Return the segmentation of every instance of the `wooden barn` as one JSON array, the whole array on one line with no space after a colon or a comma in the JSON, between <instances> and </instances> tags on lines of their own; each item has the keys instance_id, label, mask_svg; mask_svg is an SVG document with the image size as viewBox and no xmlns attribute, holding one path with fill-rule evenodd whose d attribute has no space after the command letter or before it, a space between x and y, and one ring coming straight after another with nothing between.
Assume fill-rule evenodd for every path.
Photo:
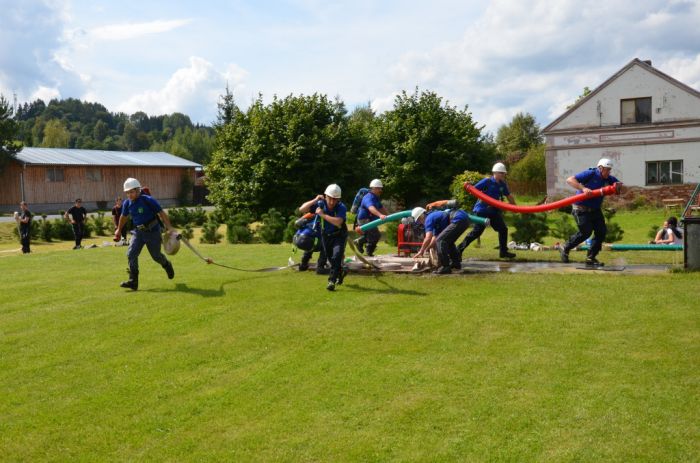
<instances>
[{"instance_id":1,"label":"wooden barn","mask_svg":"<svg viewBox=\"0 0 700 463\"><path fill-rule=\"evenodd\" d=\"M124 152L74 149L24 148L5 168L0 175L0 212L15 211L20 201L27 201L31 211L52 213L69 208L76 198L81 198L84 206L89 210L106 209L111 208L116 197L125 195L122 190L124 180L129 177L137 178L141 184L150 188L153 195L164 206L176 206L180 197L192 198L192 189L195 179L195 170L202 165L164 152ZM182 192L183 184L188 189Z\"/></svg>"}]
</instances>

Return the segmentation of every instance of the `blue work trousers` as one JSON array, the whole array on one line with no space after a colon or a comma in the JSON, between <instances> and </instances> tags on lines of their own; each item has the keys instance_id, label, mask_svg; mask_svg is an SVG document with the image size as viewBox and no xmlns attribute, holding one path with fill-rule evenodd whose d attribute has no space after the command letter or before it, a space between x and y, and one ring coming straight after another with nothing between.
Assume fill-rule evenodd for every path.
<instances>
[{"instance_id":1,"label":"blue work trousers","mask_svg":"<svg viewBox=\"0 0 700 463\"><path fill-rule=\"evenodd\" d=\"M149 231L136 229L132 231L132 238L129 245L127 253L130 273L134 278L139 272L138 258L144 245L147 246L149 252L154 261L163 266L167 265L168 261L161 251L161 246L162 240L160 227L156 225Z\"/></svg>"}]
</instances>

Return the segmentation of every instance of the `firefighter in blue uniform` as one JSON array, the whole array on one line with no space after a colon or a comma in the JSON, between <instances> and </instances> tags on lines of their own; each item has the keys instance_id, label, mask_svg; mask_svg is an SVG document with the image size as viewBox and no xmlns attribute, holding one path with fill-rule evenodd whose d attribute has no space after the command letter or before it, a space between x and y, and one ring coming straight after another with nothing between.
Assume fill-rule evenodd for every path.
<instances>
[{"instance_id":1,"label":"firefighter in blue uniform","mask_svg":"<svg viewBox=\"0 0 700 463\"><path fill-rule=\"evenodd\" d=\"M435 210L426 214L426 210L421 207L417 207L412 210L412 217L416 222L425 224L425 236L421 248L413 258L421 258L427 250L435 246L437 250L439 267L433 274L449 274L454 269L461 270L461 256L456 247L455 242L468 227L470 223L468 214L461 209L445 210Z\"/></svg>"},{"instance_id":2,"label":"firefighter in blue uniform","mask_svg":"<svg viewBox=\"0 0 700 463\"><path fill-rule=\"evenodd\" d=\"M173 229L167 214L156 200L150 196L142 193L140 181L129 177L124 183L124 190L128 199L123 202L119 224L115 231L114 240L118 242L121 238L121 230L130 216L133 223L132 237L127 252L129 267L129 280L121 283L121 287L137 290L139 270L138 258L145 244L152 258L163 267L169 279L174 278L174 270L172 265L161 252L161 227L158 217L169 231Z\"/></svg>"},{"instance_id":3,"label":"firefighter in blue uniform","mask_svg":"<svg viewBox=\"0 0 700 463\"><path fill-rule=\"evenodd\" d=\"M560 250L561 260L565 263L569 263L569 252L593 234L586 258L586 266L593 267L604 266L595 258L601 249L607 233L607 229L601 208L604 197L600 196L572 204L572 214L579 229L577 233L571 236ZM596 168L590 168L566 180L569 185L577 190L577 194L584 193L588 194L593 190L618 183L618 179L610 174L613 165L611 159L601 157Z\"/></svg>"},{"instance_id":4,"label":"firefighter in blue uniform","mask_svg":"<svg viewBox=\"0 0 700 463\"><path fill-rule=\"evenodd\" d=\"M478 199L472 211L479 217L489 218L491 227L498 233L499 245L499 254L500 258L513 258L517 256L513 253L509 252L507 247L508 229L500 209L493 207ZM508 188L505 178L507 172L505 164L499 162L495 164L492 169L493 176L483 179L475 184L474 187L491 197L500 201L504 197L512 204L516 204L515 200ZM458 248L460 256L471 242L480 237L486 229L486 225L476 223L471 231L460 244Z\"/></svg>"},{"instance_id":5,"label":"firefighter in blue uniform","mask_svg":"<svg viewBox=\"0 0 700 463\"><path fill-rule=\"evenodd\" d=\"M320 240L331 266L327 287L328 291L334 291L337 285L342 284L345 276L345 271L342 266L347 235L347 227L346 222L347 208L341 201L341 188L336 184L331 184L326 189L323 197L319 196L305 203L300 207L300 211L304 213L312 211L322 220Z\"/></svg>"},{"instance_id":6,"label":"firefighter in blue uniform","mask_svg":"<svg viewBox=\"0 0 700 463\"><path fill-rule=\"evenodd\" d=\"M357 224L361 226L377 219L385 219L387 215L387 211L380 202L380 197L383 190L383 184L380 179L375 179L370 182L370 190L363 198L357 216ZM373 256L374 252L381 237L381 233L377 227L367 231L359 238L353 241L360 253L364 253L366 244L366 255Z\"/></svg>"}]
</instances>

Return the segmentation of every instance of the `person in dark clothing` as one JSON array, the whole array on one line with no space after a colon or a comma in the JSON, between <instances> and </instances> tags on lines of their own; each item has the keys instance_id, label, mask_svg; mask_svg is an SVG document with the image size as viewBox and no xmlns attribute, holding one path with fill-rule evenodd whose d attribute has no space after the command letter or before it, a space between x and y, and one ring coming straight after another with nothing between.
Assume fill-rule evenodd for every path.
<instances>
[{"instance_id":1,"label":"person in dark clothing","mask_svg":"<svg viewBox=\"0 0 700 463\"><path fill-rule=\"evenodd\" d=\"M19 225L19 231L22 248L22 252L26 254L31 252L30 248L31 228L33 214L29 210L26 201L22 201L20 204L21 211L15 214Z\"/></svg>"},{"instance_id":2,"label":"person in dark clothing","mask_svg":"<svg viewBox=\"0 0 700 463\"><path fill-rule=\"evenodd\" d=\"M479 199L474 206L473 211L477 216L489 219L491 227L498 233L499 245L499 258L515 258L515 254L508 251L507 245L508 229L503 218L501 210L489 205ZM493 165L492 172L493 176L484 179L476 183L475 188L483 192L494 199L501 200L504 196L511 204L515 204L515 200L508 188L505 178L507 172L505 164L499 162ZM475 223L472 230L458 246L458 251L462 254L469 244L481 236L486 229L486 225Z\"/></svg>"},{"instance_id":3,"label":"person in dark clothing","mask_svg":"<svg viewBox=\"0 0 700 463\"><path fill-rule=\"evenodd\" d=\"M82 206L82 202L79 197L75 202L74 206L69 209L63 216L70 221L73 229L75 240L75 245L72 249L80 249L84 232L85 221L87 218L87 210Z\"/></svg>"},{"instance_id":4,"label":"person in dark clothing","mask_svg":"<svg viewBox=\"0 0 700 463\"><path fill-rule=\"evenodd\" d=\"M161 245L162 241L160 219L168 231L172 231L173 229L167 214L156 200L150 196L142 193L139 181L133 178L128 178L124 184L124 190L129 198L123 203L119 224L115 231L114 240L118 242L121 238L121 230L129 216L133 222L132 238L128 247L127 256L129 264L129 280L121 283L120 287L137 290L139 270L138 258L142 250L143 246L147 246L149 252L152 258L163 267L169 279L173 279L175 274L173 267L161 251Z\"/></svg>"},{"instance_id":5,"label":"person in dark clothing","mask_svg":"<svg viewBox=\"0 0 700 463\"><path fill-rule=\"evenodd\" d=\"M560 250L561 262L569 263L569 252L588 238L593 234L592 242L588 250L586 261L586 267L597 267L605 265L595 258L601 249L607 233L607 228L602 210L603 196L597 196L572 204L572 213L578 227L578 232L570 237ZM613 165L611 159L601 157L596 168L590 168L566 180L569 185L577 190L577 194L583 193L590 194L592 190L619 183L618 179L610 174Z\"/></svg>"}]
</instances>

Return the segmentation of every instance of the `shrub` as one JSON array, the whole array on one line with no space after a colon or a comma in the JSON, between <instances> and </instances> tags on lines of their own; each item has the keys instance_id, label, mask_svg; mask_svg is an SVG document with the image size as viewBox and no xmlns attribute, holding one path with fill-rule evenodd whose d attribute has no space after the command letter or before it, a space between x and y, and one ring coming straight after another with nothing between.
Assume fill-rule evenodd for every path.
<instances>
[{"instance_id":1,"label":"shrub","mask_svg":"<svg viewBox=\"0 0 700 463\"><path fill-rule=\"evenodd\" d=\"M47 215L43 213L42 218L40 225L40 235L41 239L47 242L51 242L52 238L53 228L50 221L47 219Z\"/></svg>"},{"instance_id":2,"label":"shrub","mask_svg":"<svg viewBox=\"0 0 700 463\"><path fill-rule=\"evenodd\" d=\"M629 202L627 206L628 209L633 211L638 209L647 207L649 204L649 199L644 195L639 195Z\"/></svg>"},{"instance_id":3,"label":"shrub","mask_svg":"<svg viewBox=\"0 0 700 463\"><path fill-rule=\"evenodd\" d=\"M272 207L268 212L262 215L262 224L258 230L258 234L264 242L272 244L277 244L282 242L286 225L282 214Z\"/></svg>"},{"instance_id":4,"label":"shrub","mask_svg":"<svg viewBox=\"0 0 700 463\"><path fill-rule=\"evenodd\" d=\"M298 217L290 216L287 223L286 227L284 230L283 238L284 242L288 243L292 243L293 237L296 233L297 229L295 223L298 219Z\"/></svg>"},{"instance_id":5,"label":"shrub","mask_svg":"<svg viewBox=\"0 0 700 463\"><path fill-rule=\"evenodd\" d=\"M197 205L191 212L191 219L196 226L202 226L206 220L207 216L206 212L201 205Z\"/></svg>"},{"instance_id":6,"label":"shrub","mask_svg":"<svg viewBox=\"0 0 700 463\"><path fill-rule=\"evenodd\" d=\"M476 197L466 192L463 186L465 182L468 182L474 184L486 177L487 175L472 171L466 171L454 177L453 181L450 187L452 198L444 198L447 199L455 199L458 201L459 207L467 211L472 210L477 200Z\"/></svg>"},{"instance_id":7,"label":"shrub","mask_svg":"<svg viewBox=\"0 0 700 463\"><path fill-rule=\"evenodd\" d=\"M92 219L93 222L92 225L94 228L95 234L101 236L106 236L105 230L109 227L105 219L105 212L97 212L97 216L93 216Z\"/></svg>"},{"instance_id":8,"label":"shrub","mask_svg":"<svg viewBox=\"0 0 700 463\"><path fill-rule=\"evenodd\" d=\"M55 219L51 225L52 231L52 237L61 240L65 241L69 241L73 239L74 235L70 221L61 218L57 218L59 219Z\"/></svg>"},{"instance_id":9,"label":"shrub","mask_svg":"<svg viewBox=\"0 0 700 463\"><path fill-rule=\"evenodd\" d=\"M188 224L181 227L180 232L181 236L188 240L192 239L194 235L193 228Z\"/></svg>"},{"instance_id":10,"label":"shrub","mask_svg":"<svg viewBox=\"0 0 700 463\"><path fill-rule=\"evenodd\" d=\"M227 223L227 241L232 244L241 243L250 243L253 239L253 234L249 226L253 219L252 213L244 212L232 215L231 219Z\"/></svg>"},{"instance_id":11,"label":"shrub","mask_svg":"<svg viewBox=\"0 0 700 463\"><path fill-rule=\"evenodd\" d=\"M391 246L398 246L398 230L399 222L389 222L385 224L385 242Z\"/></svg>"},{"instance_id":12,"label":"shrub","mask_svg":"<svg viewBox=\"0 0 700 463\"><path fill-rule=\"evenodd\" d=\"M510 221L516 230L511 233L512 238L518 243L525 243L542 242L542 240L549 232L546 214L541 213L537 214L513 214Z\"/></svg>"},{"instance_id":13,"label":"shrub","mask_svg":"<svg viewBox=\"0 0 700 463\"><path fill-rule=\"evenodd\" d=\"M612 219L616 213L616 210L611 208L604 208L603 211L606 221L607 231L606 238L606 242L611 243L617 242L622 240L624 234L624 230L617 223L612 221Z\"/></svg>"},{"instance_id":14,"label":"shrub","mask_svg":"<svg viewBox=\"0 0 700 463\"><path fill-rule=\"evenodd\" d=\"M203 225L203 233L200 239L201 244L202 243L214 244L219 243L223 235L218 232L219 222L215 220L210 216L208 221Z\"/></svg>"},{"instance_id":15,"label":"shrub","mask_svg":"<svg viewBox=\"0 0 700 463\"><path fill-rule=\"evenodd\" d=\"M647 235L650 240L655 240L656 236L658 232L658 227L655 225L651 225Z\"/></svg>"},{"instance_id":16,"label":"shrub","mask_svg":"<svg viewBox=\"0 0 700 463\"><path fill-rule=\"evenodd\" d=\"M557 213L552 225L550 229L550 234L554 237L564 241L569 239L571 235L577 232L577 227L573 221L570 215L565 213Z\"/></svg>"}]
</instances>

